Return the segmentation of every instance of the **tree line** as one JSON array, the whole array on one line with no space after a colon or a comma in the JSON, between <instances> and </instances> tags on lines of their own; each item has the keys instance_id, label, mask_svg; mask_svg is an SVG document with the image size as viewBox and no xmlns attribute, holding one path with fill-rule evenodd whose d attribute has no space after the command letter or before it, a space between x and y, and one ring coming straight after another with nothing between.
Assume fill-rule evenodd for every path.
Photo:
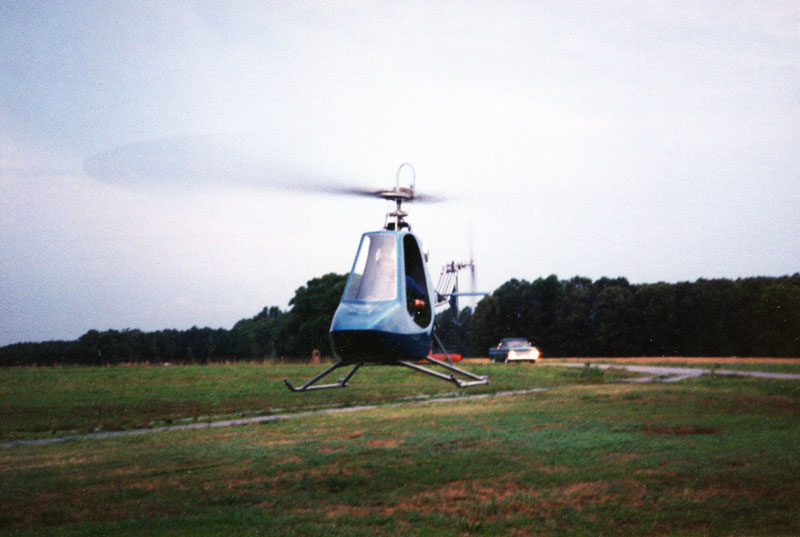
<instances>
[{"instance_id":1,"label":"tree line","mask_svg":"<svg viewBox=\"0 0 800 537\"><path fill-rule=\"evenodd\" d=\"M473 312L469 307L457 313L449 309L437 316L437 331L449 351L468 356L484 356L502 337L519 336L530 340L549 356L800 356L800 273L792 276L701 280L677 283L631 284L624 278L591 280L583 276L561 281L554 275L532 281L511 279L480 301ZM198 328L145 332L137 329L90 331L74 341L50 341L39 343L18 343L0 348L0 366L71 364L91 365L145 362L200 363L271 358L307 359L316 348L326 357L332 354L327 333L334 313L343 292L347 276L331 273L311 280L295 291L288 312L271 305L252 318L239 320L231 329Z\"/></svg>"},{"instance_id":2,"label":"tree line","mask_svg":"<svg viewBox=\"0 0 800 537\"><path fill-rule=\"evenodd\" d=\"M327 335L331 320L343 292L347 276L331 273L311 280L295 291L288 312L274 306L266 307L254 317L240 320L230 329L193 327L187 330L172 329L147 332L136 329L96 331L92 329L75 341L50 341L39 343L17 343L0 348L0 366L73 364L100 365L136 362L206 363L210 362L246 360L287 357L300 358L309 357L314 349L319 349L324 356L332 354Z\"/></svg>"},{"instance_id":3,"label":"tree line","mask_svg":"<svg viewBox=\"0 0 800 537\"><path fill-rule=\"evenodd\" d=\"M470 334L471 352L482 355L503 336L525 336L541 349L545 356L759 356L800 357L800 274L782 277L757 277L732 280L722 279L700 279L694 282L642 284L631 284L625 278L589 280L583 276L561 281L554 275L531 282L511 279L478 304L471 319Z\"/></svg>"}]
</instances>

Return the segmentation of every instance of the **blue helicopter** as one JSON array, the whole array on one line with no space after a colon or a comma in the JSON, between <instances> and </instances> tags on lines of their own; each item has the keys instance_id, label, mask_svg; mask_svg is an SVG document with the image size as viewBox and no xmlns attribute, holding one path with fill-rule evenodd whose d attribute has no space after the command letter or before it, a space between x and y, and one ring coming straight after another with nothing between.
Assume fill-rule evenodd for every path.
<instances>
[{"instance_id":1,"label":"blue helicopter","mask_svg":"<svg viewBox=\"0 0 800 537\"><path fill-rule=\"evenodd\" d=\"M158 184L179 178L182 185L190 186L194 181L207 185L220 184L260 185L271 188L332 194L377 197L395 202L396 209L386 215L383 230L364 233L343 296L330 326L330 338L337 362L298 388L285 379L286 387L297 392L328 388L344 387L359 367L366 364L399 365L451 382L460 387L487 384L489 379L455 367L434 330L435 309L450 305L457 308L458 295L481 295L485 293L462 293L458 291L457 273L468 266L474 271L474 263L450 263L444 267L436 288L432 285L419 239L413 234L402 209L402 202L439 202L438 197L415 193L415 172L411 164L405 163L398 168L396 187L386 190L371 190L351 187L329 178L317 178L307 182L304 174L274 168L243 151L238 142L232 145L210 136L151 140L114 148L94 155L84 162L84 169L88 176L107 182L129 184ZM332 371L345 366L353 366L347 375L334 384L315 384ZM411 172L411 183L408 187L400 186L401 173L405 168ZM438 345L446 360L436 360L430 356L434 342ZM445 367L446 373L430 369L419 363Z\"/></svg>"},{"instance_id":2,"label":"blue helicopter","mask_svg":"<svg viewBox=\"0 0 800 537\"><path fill-rule=\"evenodd\" d=\"M488 384L488 377L477 375L453 365L448 354L434 330L435 310L460 296L480 293L458 293L453 273L468 266L475 268L472 262L446 265L436 289L432 286L424 253L420 241L412 232L402 208L402 202L423 201L438 201L433 197L415 193L415 174L412 166L404 162L397 171L397 184L393 189L376 191L348 189L346 193L378 197L395 202L397 209L387 214L383 229L363 234L342 298L331 322L330 338L337 362L297 388L284 378L285 385L294 392L346 387L349 380L362 365L370 364L403 366L453 383L460 388ZM334 384L315 384L334 370L352 365L348 373ZM413 172L410 187L400 187L400 172L407 167ZM429 356L435 342L443 352L447 361L437 360ZM423 366L419 362L444 367L446 373Z\"/></svg>"}]
</instances>

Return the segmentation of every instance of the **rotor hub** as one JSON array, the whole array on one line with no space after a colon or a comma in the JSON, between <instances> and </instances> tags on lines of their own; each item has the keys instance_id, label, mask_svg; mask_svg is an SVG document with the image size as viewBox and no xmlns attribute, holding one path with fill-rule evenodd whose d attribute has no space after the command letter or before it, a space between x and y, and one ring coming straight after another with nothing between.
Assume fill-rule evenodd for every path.
<instances>
[{"instance_id":1,"label":"rotor hub","mask_svg":"<svg viewBox=\"0 0 800 537\"><path fill-rule=\"evenodd\" d=\"M397 209L393 212L387 213L384 228L398 230L405 228L410 230L409 224L405 221L405 217L409 215L402 210L402 202L405 201L411 202L414 198L415 178L415 169L410 163L405 162L398 167L396 174L396 185L394 189L382 191L378 191L377 195L387 200L395 201ZM408 167L411 171L411 184L407 187L400 186L401 175L404 168Z\"/></svg>"}]
</instances>

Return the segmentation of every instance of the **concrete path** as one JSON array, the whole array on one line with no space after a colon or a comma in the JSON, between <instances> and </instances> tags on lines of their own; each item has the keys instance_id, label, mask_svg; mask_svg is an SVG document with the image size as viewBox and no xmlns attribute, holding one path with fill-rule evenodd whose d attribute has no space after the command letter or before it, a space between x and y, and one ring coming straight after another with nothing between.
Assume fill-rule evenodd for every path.
<instances>
[{"instance_id":1,"label":"concrete path","mask_svg":"<svg viewBox=\"0 0 800 537\"><path fill-rule=\"evenodd\" d=\"M630 382L676 382L691 378L696 378L706 374L711 374L713 370L704 368L692 368L661 366L614 364L594 364L590 366L602 369L617 368L650 376L630 380ZM800 374L788 373L777 373L741 370L732 370L717 368L712 373L719 375L746 376L771 379L794 380L800 380ZM548 362L542 365L569 367L585 367L585 363L573 362Z\"/></svg>"}]
</instances>

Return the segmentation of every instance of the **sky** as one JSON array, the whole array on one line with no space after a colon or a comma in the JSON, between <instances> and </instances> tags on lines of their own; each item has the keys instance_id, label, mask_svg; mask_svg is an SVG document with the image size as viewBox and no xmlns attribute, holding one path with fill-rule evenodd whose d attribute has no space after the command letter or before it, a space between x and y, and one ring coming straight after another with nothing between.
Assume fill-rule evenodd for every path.
<instances>
[{"instance_id":1,"label":"sky","mask_svg":"<svg viewBox=\"0 0 800 537\"><path fill-rule=\"evenodd\" d=\"M510 278L623 276L633 283L782 275L800 272L800 5L796 2L643 1L504 1L178 2L118 1L44 2L5 0L0 11L0 343L76 338L91 329L227 327L273 304L285 309L297 288L326 272L348 273L362 232L382 228L388 202L311 193L308 186L327 182L372 188L392 187L401 162L414 164L417 191L449 198L445 203L408 205L412 227L431 252L429 269L434 282L444 262L475 257L478 290L492 291Z\"/></svg>"}]
</instances>

